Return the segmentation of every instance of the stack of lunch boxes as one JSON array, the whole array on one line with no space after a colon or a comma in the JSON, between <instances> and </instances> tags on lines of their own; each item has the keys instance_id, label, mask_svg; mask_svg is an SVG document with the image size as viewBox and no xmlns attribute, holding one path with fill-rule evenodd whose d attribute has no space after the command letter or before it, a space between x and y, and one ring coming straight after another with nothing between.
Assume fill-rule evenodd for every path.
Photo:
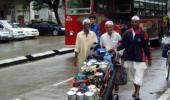
<instances>
[{"instance_id":1,"label":"stack of lunch boxes","mask_svg":"<svg viewBox=\"0 0 170 100\"><path fill-rule=\"evenodd\" d=\"M86 61L84 62L84 66L81 67L81 72L75 75L72 82L73 82L73 86L67 93L67 100L99 100L99 95L100 89L99 89L103 83L104 78L105 74L109 67L112 60L108 61L109 60L105 60L105 56L107 53L106 54L106 49L100 48L96 49L95 47L96 50L90 54ZM94 57L93 53L94 54L96 55ZM97 53L94 53L95 51ZM111 59L110 57L109 59Z\"/></svg>"}]
</instances>

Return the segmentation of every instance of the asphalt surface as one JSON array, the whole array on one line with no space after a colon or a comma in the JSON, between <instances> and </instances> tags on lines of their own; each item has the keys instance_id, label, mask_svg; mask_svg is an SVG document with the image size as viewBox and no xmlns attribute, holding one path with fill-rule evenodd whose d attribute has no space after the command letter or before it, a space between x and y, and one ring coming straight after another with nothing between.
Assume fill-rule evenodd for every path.
<instances>
[{"instance_id":1,"label":"asphalt surface","mask_svg":"<svg viewBox=\"0 0 170 100\"><path fill-rule=\"evenodd\" d=\"M44 52L49 50L53 50L60 49L65 47L65 36L40 36L38 37L36 38L38 39L30 39L14 41L7 43L0 43L0 60L4 59L13 58L15 57L27 55L35 53Z\"/></svg>"},{"instance_id":2,"label":"asphalt surface","mask_svg":"<svg viewBox=\"0 0 170 100\"><path fill-rule=\"evenodd\" d=\"M66 96L66 92L71 88L72 84L71 79L76 72L76 68L73 66L74 54L75 53L71 53L69 54L63 55L41 60L34 62L27 63L10 67L0 69L0 100L65 100ZM144 81L144 83L141 89L141 96L142 100L157 100L157 99L169 86L170 81L167 82L165 78L166 73L165 60L165 59L161 57L161 53L160 48L158 48L154 50L153 55L153 62L152 66L148 68L145 74ZM132 92L133 86L131 82L126 85L120 87L120 91L119 94L120 100L134 100L131 96L133 91Z\"/></svg>"},{"instance_id":3,"label":"asphalt surface","mask_svg":"<svg viewBox=\"0 0 170 100\"><path fill-rule=\"evenodd\" d=\"M0 100L18 100L32 100L64 100L66 96L66 92L71 88L72 83L70 78L76 73L76 69L73 65L74 52L66 55L57 56L50 58L33 62L18 65L6 68L0 68ZM64 42L64 36L41 36L36 39L30 40L15 41L8 43L0 43L0 60L10 58L31 54L36 53L47 51L49 50L60 49L65 47ZM156 100L169 86L169 80L168 83L165 79L166 74L165 59L161 57L161 48L155 48L153 54L153 62L152 66L148 68L145 74L144 83L141 89L141 98L144 100ZM131 97L133 86L131 82L126 85L120 87L120 100L130 100L134 99Z\"/></svg>"},{"instance_id":4,"label":"asphalt surface","mask_svg":"<svg viewBox=\"0 0 170 100\"><path fill-rule=\"evenodd\" d=\"M46 87L48 88L53 84L58 83L73 76L75 72L72 61L73 59L74 54L72 52L71 54L61 55L63 56L58 56L42 60L34 62L18 65L6 68L0 69L0 100L13 100L18 96L22 95L24 96L20 96L24 99L21 100L25 100L24 98L25 98L24 95L30 93L33 94L36 92L33 92ZM35 99L29 99L31 97L31 98L35 96L30 96L30 97L26 99L27 100L35 100ZM67 88L62 87L63 90L60 91L63 91L67 89ZM59 92L57 93L56 93L59 97L58 93L62 93L63 96L63 92ZM36 100L44 100L43 99L40 99L36 99ZM56 88L54 87L54 89L58 89ZM62 99L58 99L56 100L60 100ZM44 99L45 100L47 100L48 99Z\"/></svg>"}]
</instances>

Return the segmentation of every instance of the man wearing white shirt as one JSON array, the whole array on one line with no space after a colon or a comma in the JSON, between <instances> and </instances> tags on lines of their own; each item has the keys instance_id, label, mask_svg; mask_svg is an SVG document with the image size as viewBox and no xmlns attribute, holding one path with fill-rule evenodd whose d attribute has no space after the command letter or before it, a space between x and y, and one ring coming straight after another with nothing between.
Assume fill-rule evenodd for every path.
<instances>
[{"instance_id":1,"label":"man wearing white shirt","mask_svg":"<svg viewBox=\"0 0 170 100\"><path fill-rule=\"evenodd\" d=\"M104 47L109 51L111 51L116 50L116 49L118 45L119 41L121 41L121 35L120 37L119 33L115 32L113 29L113 25L114 25L112 21L107 21L105 24L106 33L104 33L101 37L100 43L102 47Z\"/></svg>"},{"instance_id":2,"label":"man wearing white shirt","mask_svg":"<svg viewBox=\"0 0 170 100\"><path fill-rule=\"evenodd\" d=\"M112 51L116 51L117 49L117 47L120 40L121 42L121 35L120 37L119 33L118 33L113 30L113 25L114 25L112 21L107 21L105 24L106 33L105 33L101 36L101 40L100 41L101 47L103 47L107 49L107 51L112 52ZM119 89L119 88L118 84L114 84L115 93L117 93Z\"/></svg>"}]
</instances>

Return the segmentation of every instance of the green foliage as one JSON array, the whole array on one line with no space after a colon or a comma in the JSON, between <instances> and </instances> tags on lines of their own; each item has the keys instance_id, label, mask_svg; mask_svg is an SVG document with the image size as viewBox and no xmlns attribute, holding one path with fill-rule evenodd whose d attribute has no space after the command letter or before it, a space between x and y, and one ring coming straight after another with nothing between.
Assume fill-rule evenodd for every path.
<instances>
[{"instance_id":1,"label":"green foliage","mask_svg":"<svg viewBox=\"0 0 170 100\"><path fill-rule=\"evenodd\" d=\"M23 10L28 9L29 5L30 2L33 1L35 2L33 4L34 10L38 10L37 11L41 9L41 8L48 7L49 9L53 9L54 13L55 13L56 19L59 25L61 25L61 22L59 18L58 12L58 8L60 0L6 0L12 2L13 3L17 3L22 4L23 8L22 6Z\"/></svg>"},{"instance_id":2,"label":"green foliage","mask_svg":"<svg viewBox=\"0 0 170 100\"><path fill-rule=\"evenodd\" d=\"M33 7L33 9L39 11L37 10L41 10L40 9L45 7L43 3L39 2L37 1L39 0L34 0Z\"/></svg>"},{"instance_id":3,"label":"green foliage","mask_svg":"<svg viewBox=\"0 0 170 100\"><path fill-rule=\"evenodd\" d=\"M22 6L23 11L24 10L28 8L29 6L29 4L31 0L9 0L15 3L21 4Z\"/></svg>"}]
</instances>

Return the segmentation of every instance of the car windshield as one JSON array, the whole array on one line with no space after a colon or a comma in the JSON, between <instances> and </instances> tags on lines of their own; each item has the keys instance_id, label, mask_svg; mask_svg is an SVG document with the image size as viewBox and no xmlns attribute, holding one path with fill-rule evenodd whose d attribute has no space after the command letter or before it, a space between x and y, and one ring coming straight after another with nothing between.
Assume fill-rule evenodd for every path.
<instances>
[{"instance_id":1,"label":"car windshield","mask_svg":"<svg viewBox=\"0 0 170 100\"><path fill-rule=\"evenodd\" d=\"M12 28L12 25L7 21L3 21L3 23L2 21L3 25L9 28Z\"/></svg>"},{"instance_id":2,"label":"car windshield","mask_svg":"<svg viewBox=\"0 0 170 100\"><path fill-rule=\"evenodd\" d=\"M20 28L20 26L18 24L14 23L9 23L12 27L13 28Z\"/></svg>"}]
</instances>

